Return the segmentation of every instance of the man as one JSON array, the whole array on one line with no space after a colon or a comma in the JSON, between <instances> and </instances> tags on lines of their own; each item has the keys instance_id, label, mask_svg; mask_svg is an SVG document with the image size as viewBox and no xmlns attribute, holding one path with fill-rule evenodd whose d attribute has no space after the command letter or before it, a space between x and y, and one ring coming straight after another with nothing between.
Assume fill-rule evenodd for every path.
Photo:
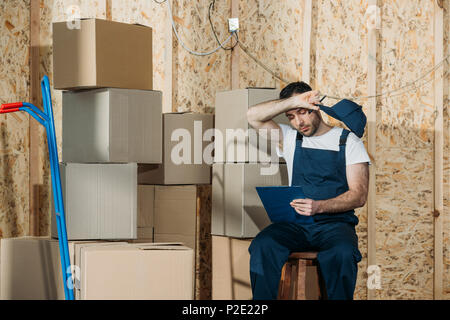
<instances>
[{"instance_id":1,"label":"man","mask_svg":"<svg viewBox=\"0 0 450 320\"><path fill-rule=\"evenodd\" d=\"M248 110L247 117L251 126L258 129L280 130L277 153L286 160L290 185L301 186L306 198L293 200L290 204L298 214L296 223L281 222L273 223L260 232L252 242L249 248L250 256L250 271L253 299L276 299L282 268L291 252L318 251L319 270L324 280L328 299L353 299L357 275L357 263L362 260L358 247L358 240L355 230L358 220L353 209L364 206L367 198L370 160L361 140L352 132L327 125L323 120L319 110L319 91L313 91L309 85L303 82L296 82L290 84L280 92L280 100L271 101L254 106ZM276 123L271 119L284 112L289 120L291 126ZM359 106L347 100L343 108L356 105L361 113Z\"/></svg>"}]
</instances>

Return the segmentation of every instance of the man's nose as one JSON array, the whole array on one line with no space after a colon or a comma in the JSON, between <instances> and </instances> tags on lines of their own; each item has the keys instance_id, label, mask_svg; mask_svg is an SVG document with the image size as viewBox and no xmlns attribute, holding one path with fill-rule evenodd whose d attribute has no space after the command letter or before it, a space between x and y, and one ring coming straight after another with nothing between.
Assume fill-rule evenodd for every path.
<instances>
[{"instance_id":1,"label":"man's nose","mask_svg":"<svg viewBox=\"0 0 450 320\"><path fill-rule=\"evenodd\" d=\"M305 121L304 120L302 116L298 114L296 114L295 117L297 126L300 127L304 126Z\"/></svg>"}]
</instances>

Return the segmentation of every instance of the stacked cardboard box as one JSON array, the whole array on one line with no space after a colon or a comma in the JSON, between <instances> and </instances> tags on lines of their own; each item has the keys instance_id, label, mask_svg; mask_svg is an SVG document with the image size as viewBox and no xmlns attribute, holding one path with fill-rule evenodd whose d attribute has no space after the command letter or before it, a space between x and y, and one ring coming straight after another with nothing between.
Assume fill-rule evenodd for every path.
<instances>
[{"instance_id":1,"label":"stacked cardboard box","mask_svg":"<svg viewBox=\"0 0 450 320\"><path fill-rule=\"evenodd\" d=\"M178 244L150 243L136 243L101 241L69 241L69 247L70 259L73 266L72 276L75 284L74 291L76 299L88 300L109 299L193 299L193 285L192 268L194 256L192 249ZM1 238L0 245L0 300L51 300L64 299L64 289L62 280L58 241L50 238L43 237Z\"/></svg>"},{"instance_id":2,"label":"stacked cardboard box","mask_svg":"<svg viewBox=\"0 0 450 320\"><path fill-rule=\"evenodd\" d=\"M153 90L152 49L152 28L95 19L80 20L80 27L76 28L65 22L53 24L54 89L68 90L63 92L63 130L61 174L69 246L77 299L193 299L194 249L178 244L153 243L153 197L145 198L146 190L138 187L138 163L154 165L163 163L162 136L162 93ZM2 239L0 270L2 299L52 299L63 298L58 241L44 238ZM53 211L52 236L57 237Z\"/></svg>"},{"instance_id":3,"label":"stacked cardboard box","mask_svg":"<svg viewBox=\"0 0 450 320\"><path fill-rule=\"evenodd\" d=\"M139 225L137 202L137 163L146 163L153 164L162 162L162 92L153 91L152 48L152 29L148 27L94 19L80 20L80 28L69 28L66 22L53 23L54 88L68 90L63 92L62 151L61 176L65 209L67 231L69 240L135 239L143 234L137 230L147 226ZM52 227L52 236L57 238L57 229ZM152 239L147 229L145 235Z\"/></svg>"},{"instance_id":4,"label":"stacked cardboard box","mask_svg":"<svg viewBox=\"0 0 450 320\"><path fill-rule=\"evenodd\" d=\"M251 131L246 117L249 107L267 101L279 99L279 91L275 89L259 88L249 88L217 93L216 98L216 114L215 129L222 133L223 140L215 138L215 157L213 166L212 189L212 223L211 232L213 236L212 271L213 280L212 291L213 299L251 299L248 247L252 239L263 229L271 223L256 191L255 186L266 186L287 185L288 181L286 163L278 158L270 143L255 131ZM280 115L273 120L279 123L289 123L285 115Z\"/></svg>"},{"instance_id":5,"label":"stacked cardboard box","mask_svg":"<svg viewBox=\"0 0 450 320\"><path fill-rule=\"evenodd\" d=\"M209 233L210 227L210 221L211 165L205 160L204 155L208 150L212 150L213 142L203 137L213 130L213 115L207 114L183 113L164 113L163 118L163 155L161 164L139 164L138 169L139 197L137 202L142 202L141 198L149 199L147 206L152 206L153 218L154 241L180 241L195 251L195 299L210 299L210 252L211 242ZM210 156L212 160L212 151Z\"/></svg>"}]
</instances>

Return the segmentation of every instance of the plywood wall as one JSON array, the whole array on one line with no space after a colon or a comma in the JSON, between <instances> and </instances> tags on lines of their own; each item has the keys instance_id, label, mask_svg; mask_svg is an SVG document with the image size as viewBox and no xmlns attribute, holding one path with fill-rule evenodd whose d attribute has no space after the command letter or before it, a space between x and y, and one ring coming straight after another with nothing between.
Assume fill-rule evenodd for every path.
<instances>
[{"instance_id":1,"label":"plywood wall","mask_svg":"<svg viewBox=\"0 0 450 320\"><path fill-rule=\"evenodd\" d=\"M192 55L184 49L174 35L173 40L173 111L188 111L207 113L212 113L214 109L216 91L230 90L230 61L231 55L230 51L220 50L211 55L205 56ZM193 51L200 53L209 52L218 46L210 27L208 16L209 0L194 1L184 0L174 1L173 13L176 23L177 32L186 47ZM219 41L224 41L229 35L227 31L227 19L230 14L230 0L216 2L212 17Z\"/></svg>"},{"instance_id":2,"label":"plywood wall","mask_svg":"<svg viewBox=\"0 0 450 320\"><path fill-rule=\"evenodd\" d=\"M444 260L443 299L450 299L450 72L449 61L444 70L444 120L444 213L443 236ZM450 56L450 1L444 1L444 57Z\"/></svg>"},{"instance_id":3,"label":"plywood wall","mask_svg":"<svg viewBox=\"0 0 450 320\"><path fill-rule=\"evenodd\" d=\"M28 115L24 113L0 115L0 237L22 236L28 234L29 222L28 158L29 146L28 126L29 124ZM5 0L0 2L0 103L7 103L28 100L29 92L29 66L28 68L30 33L29 23L30 11L30 1Z\"/></svg>"},{"instance_id":4,"label":"plywood wall","mask_svg":"<svg viewBox=\"0 0 450 320\"><path fill-rule=\"evenodd\" d=\"M378 164L376 170L377 185L376 204L377 209L376 236L376 257L382 273L382 289L377 291L377 299L433 299L433 293L433 184L433 157L434 126L433 117L434 107L433 84L429 82L424 85L406 93L397 92L381 99L377 107L377 146L376 157ZM434 6L432 1L422 0L412 1L384 1L381 8L382 26L380 38L381 63L380 78L381 91L387 91L397 88L420 77L434 66L434 43L422 39L433 39L433 22ZM433 79L431 74L426 80Z\"/></svg>"},{"instance_id":5,"label":"plywood wall","mask_svg":"<svg viewBox=\"0 0 450 320\"><path fill-rule=\"evenodd\" d=\"M280 78L290 81L297 81L301 79L302 73L302 30L303 10L302 1L288 1L250 0L248 1L239 1L239 15L240 25L239 38L248 50L267 67L276 73ZM275 78L240 49L239 70L239 88L252 87L271 87L282 88L286 84Z\"/></svg>"}]
</instances>

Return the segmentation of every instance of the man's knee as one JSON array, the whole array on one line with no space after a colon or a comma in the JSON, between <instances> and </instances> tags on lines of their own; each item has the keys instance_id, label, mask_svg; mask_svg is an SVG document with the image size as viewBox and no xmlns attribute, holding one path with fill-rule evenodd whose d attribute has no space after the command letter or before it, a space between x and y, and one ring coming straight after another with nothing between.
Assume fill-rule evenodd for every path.
<instances>
[{"instance_id":1,"label":"man's knee","mask_svg":"<svg viewBox=\"0 0 450 320\"><path fill-rule=\"evenodd\" d=\"M343 264L350 263L356 263L360 261L361 260L361 256L359 252L357 247L353 244L349 242L344 242L334 245L331 249L327 250L333 257L333 260L340 264L345 263Z\"/></svg>"},{"instance_id":2,"label":"man's knee","mask_svg":"<svg viewBox=\"0 0 450 320\"><path fill-rule=\"evenodd\" d=\"M251 255L253 252L260 251L270 250L270 248L274 247L276 243L273 236L268 232L264 232L264 230L258 234L252 241L249 247L248 251L249 251Z\"/></svg>"}]
</instances>

